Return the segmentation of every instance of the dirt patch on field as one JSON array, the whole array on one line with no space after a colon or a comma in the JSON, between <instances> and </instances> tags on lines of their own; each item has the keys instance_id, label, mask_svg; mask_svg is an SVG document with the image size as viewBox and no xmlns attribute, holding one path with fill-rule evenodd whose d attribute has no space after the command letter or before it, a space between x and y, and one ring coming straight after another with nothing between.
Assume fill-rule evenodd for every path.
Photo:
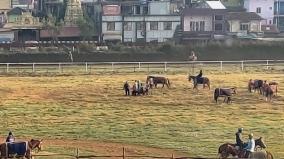
<instances>
[{"instance_id":1,"label":"dirt patch on field","mask_svg":"<svg viewBox=\"0 0 284 159\"><path fill-rule=\"evenodd\" d=\"M71 155L75 155L75 151L78 147L79 148L79 152L82 151L86 151L88 152L87 157L88 155L105 156L121 156L123 152L123 148L125 148L125 152L126 156L153 156L170 157L173 155L176 157L190 156L188 154L169 149L164 149L147 147L138 145L133 145L129 144L99 141L90 140L86 141L80 140L62 140L48 139L44 139L43 142L43 151L37 154L44 155L59 155L62 153L48 151L47 152L45 148L55 147L61 149L74 149L74 153L72 154L65 153L63 154ZM28 141L25 139L20 139L17 141ZM85 156L84 152L79 155ZM4 138L0 139L0 140L4 141Z\"/></svg>"}]
</instances>

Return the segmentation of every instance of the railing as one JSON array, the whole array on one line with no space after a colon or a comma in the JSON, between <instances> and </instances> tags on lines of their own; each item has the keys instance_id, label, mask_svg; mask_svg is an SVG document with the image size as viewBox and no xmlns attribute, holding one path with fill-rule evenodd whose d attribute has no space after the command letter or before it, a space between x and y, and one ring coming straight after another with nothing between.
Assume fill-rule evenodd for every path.
<instances>
[{"instance_id":1,"label":"railing","mask_svg":"<svg viewBox=\"0 0 284 159\"><path fill-rule=\"evenodd\" d=\"M84 62L62 63L0 63L0 73L42 73L46 72L53 73L71 73L69 72L78 73L106 72L175 72L180 71L193 72L197 69L203 69L215 71L232 71L230 72L238 71L261 70L266 70L270 69L277 70L284 70L284 60L243 60L241 61L188 61L166 62Z\"/></svg>"},{"instance_id":2,"label":"railing","mask_svg":"<svg viewBox=\"0 0 284 159\"><path fill-rule=\"evenodd\" d=\"M188 157L190 156L177 157L173 154L172 154L169 156L163 156L145 155L127 155L126 148L123 147L120 155L80 155L79 150L79 148L76 149L74 154L73 155L67 154L41 154L43 155L37 154L33 154L32 157L51 157L58 156L78 159L83 158L112 158L131 159L135 158L136 159L142 158L155 159L218 159L218 157ZM273 156L276 157L275 155L280 155L283 153L278 153ZM283 157L278 157L276 158L283 159L284 159ZM216 154L212 154L212 156L216 156ZM230 157L227 159L231 159ZM241 159L243 158L238 158Z\"/></svg>"}]
</instances>

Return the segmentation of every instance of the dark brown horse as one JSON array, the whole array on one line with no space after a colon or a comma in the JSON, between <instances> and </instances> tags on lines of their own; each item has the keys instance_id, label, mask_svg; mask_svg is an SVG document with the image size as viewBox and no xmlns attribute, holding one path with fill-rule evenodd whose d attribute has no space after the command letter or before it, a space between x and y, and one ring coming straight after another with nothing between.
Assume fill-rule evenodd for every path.
<instances>
[{"instance_id":1,"label":"dark brown horse","mask_svg":"<svg viewBox=\"0 0 284 159\"><path fill-rule=\"evenodd\" d=\"M149 75L148 77L147 75L146 83L151 83L151 81L152 81L155 87L156 88L157 88L157 84L161 84L163 85L163 87L162 85L163 89L165 84L169 89L170 85L170 82L168 78L161 76L157 76Z\"/></svg>"},{"instance_id":2,"label":"dark brown horse","mask_svg":"<svg viewBox=\"0 0 284 159\"><path fill-rule=\"evenodd\" d=\"M195 77L197 76L190 76L189 74L188 79L189 83L192 79L193 83L193 87L194 85L193 89L197 89L198 84L202 84L203 86L204 89L206 86L209 88L210 91L210 82L209 78L205 77L201 77L199 80Z\"/></svg>"},{"instance_id":3,"label":"dark brown horse","mask_svg":"<svg viewBox=\"0 0 284 159\"><path fill-rule=\"evenodd\" d=\"M251 92L252 92L253 89L255 93L257 90L259 93L260 94L264 94L262 92L263 84L264 84L263 80L257 80L259 79L254 80L250 79L248 83L248 91Z\"/></svg>"},{"instance_id":4,"label":"dark brown horse","mask_svg":"<svg viewBox=\"0 0 284 159\"><path fill-rule=\"evenodd\" d=\"M244 156L244 152L243 150L239 150L237 149L235 144L227 143L225 143L220 146L218 150L218 155L219 153L220 158L225 159L229 157L230 155L234 157L236 156L240 158L243 158ZM266 147L266 146L261 136L260 138L259 138L255 140L255 144L256 148L258 148L265 149Z\"/></svg>"},{"instance_id":5,"label":"dark brown horse","mask_svg":"<svg viewBox=\"0 0 284 159\"><path fill-rule=\"evenodd\" d=\"M237 93L236 90L236 88L234 87L232 88L216 88L214 92L214 99L217 104L218 100L218 97L224 97L224 102L229 103L231 102L231 97L232 95Z\"/></svg>"},{"instance_id":6,"label":"dark brown horse","mask_svg":"<svg viewBox=\"0 0 284 159\"><path fill-rule=\"evenodd\" d=\"M40 151L41 150L42 140L38 140L30 139L32 140L25 142L27 141L22 142L8 143L4 143L0 144L0 153L1 153L0 157L1 159L3 158L7 159L8 158L15 158L13 157L20 158L24 158L31 159L32 157L32 151L36 149L38 151ZM18 150L16 150L10 151L15 147L17 147ZM13 146L10 146L8 145L12 145Z\"/></svg>"}]
</instances>

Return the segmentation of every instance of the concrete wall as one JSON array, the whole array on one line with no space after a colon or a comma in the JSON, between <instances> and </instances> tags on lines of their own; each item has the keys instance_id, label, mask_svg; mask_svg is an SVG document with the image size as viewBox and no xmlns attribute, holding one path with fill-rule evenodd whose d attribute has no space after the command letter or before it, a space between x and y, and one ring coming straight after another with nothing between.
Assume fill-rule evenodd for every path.
<instances>
[{"instance_id":1,"label":"concrete wall","mask_svg":"<svg viewBox=\"0 0 284 159\"><path fill-rule=\"evenodd\" d=\"M184 31L190 31L190 23L191 21L195 22L200 21L205 21L205 30L203 31L213 31L212 24L213 20L212 18L214 17L207 15L203 15L205 16L184 16L184 21L183 25Z\"/></svg>"},{"instance_id":2,"label":"concrete wall","mask_svg":"<svg viewBox=\"0 0 284 159\"><path fill-rule=\"evenodd\" d=\"M258 13L261 17L265 19L265 20L262 21L262 24L273 24L274 10L274 0L245 0L244 3L244 8L248 9L247 10L247 12L255 12L256 14L257 8L261 8L261 13Z\"/></svg>"},{"instance_id":3,"label":"concrete wall","mask_svg":"<svg viewBox=\"0 0 284 159\"><path fill-rule=\"evenodd\" d=\"M170 2L164 1L151 1L153 2L149 2L149 14L152 15L165 15L170 14Z\"/></svg>"}]
</instances>

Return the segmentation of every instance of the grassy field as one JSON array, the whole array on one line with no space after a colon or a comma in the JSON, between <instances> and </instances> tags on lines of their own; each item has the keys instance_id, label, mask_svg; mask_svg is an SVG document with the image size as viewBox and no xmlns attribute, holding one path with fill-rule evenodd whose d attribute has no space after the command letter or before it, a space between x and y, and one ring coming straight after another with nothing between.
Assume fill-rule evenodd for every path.
<instances>
[{"instance_id":1,"label":"grassy field","mask_svg":"<svg viewBox=\"0 0 284 159\"><path fill-rule=\"evenodd\" d=\"M144 146L170 149L192 156L216 156L218 146L225 142L234 142L234 134L238 127L244 127L244 140L249 132L253 132L256 137L264 137L269 150L278 158L284 155L284 98L281 90L284 86L284 74L271 72L245 73L229 73L213 72L204 70L205 75L211 79L212 87L210 91L201 89L197 91L191 89L192 85L187 81L185 73L167 74L173 85L170 89L162 88L154 89L151 96L127 97L123 95L122 85L125 80L132 81L137 79L143 81L147 78L145 73L135 73L125 74L121 73L109 74L61 76L9 77L4 76L0 77L1 82L0 91L0 132L4 138L10 128L18 138L43 138L49 142L44 149L49 152L62 153L74 153L77 140L82 154L109 154L110 152L80 146L85 143L100 142L111 142ZM271 103L265 102L263 98L255 93L248 93L246 87L249 78L273 80L280 82L280 93ZM229 87L238 86L238 94L233 97L233 103L228 105L220 103L216 105L213 100L213 90L217 87ZM65 145L54 141L71 141Z\"/></svg>"}]
</instances>

